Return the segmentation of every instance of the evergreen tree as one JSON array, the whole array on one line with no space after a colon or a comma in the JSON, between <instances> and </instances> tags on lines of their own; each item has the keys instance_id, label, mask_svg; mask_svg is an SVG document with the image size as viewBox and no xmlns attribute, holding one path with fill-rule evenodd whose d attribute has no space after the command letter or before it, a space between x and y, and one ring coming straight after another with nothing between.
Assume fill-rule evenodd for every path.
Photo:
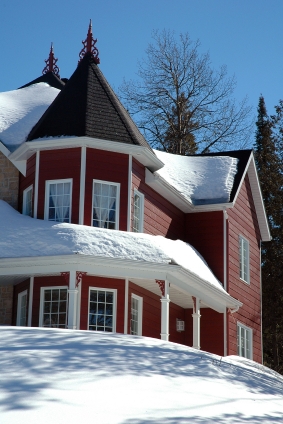
<instances>
[{"instance_id":1,"label":"evergreen tree","mask_svg":"<svg viewBox=\"0 0 283 424\"><path fill-rule=\"evenodd\" d=\"M267 113L264 98L261 96L259 100L255 149L255 154L263 198L270 227L272 237L272 241L267 243L262 243L262 278L263 320L263 341L264 363L279 372L283 373L283 277L282 273L283 261L282 206L282 191L283 183L281 162L278 137L276 137L276 127L279 121L279 116L270 118Z\"/></svg>"}]
</instances>

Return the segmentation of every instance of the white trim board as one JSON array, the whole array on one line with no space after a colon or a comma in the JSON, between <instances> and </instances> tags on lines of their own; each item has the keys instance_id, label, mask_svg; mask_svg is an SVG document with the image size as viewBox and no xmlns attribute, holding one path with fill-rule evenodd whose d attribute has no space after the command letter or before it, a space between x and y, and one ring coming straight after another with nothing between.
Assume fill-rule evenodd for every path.
<instances>
[{"instance_id":1,"label":"white trim board","mask_svg":"<svg viewBox=\"0 0 283 424\"><path fill-rule=\"evenodd\" d=\"M153 262L139 261L133 261L122 259L97 257L93 256L75 254L73 255L65 255L53 257L38 257L7 259L0 260L0 275L47 275L59 273L65 271L84 271L91 275L94 275L124 279L127 278L152 279L168 280L181 290L193 296L198 297L208 306L217 311L223 313L226 307L232 309L236 309L242 306L242 303L232 297L225 291L200 278L196 275L178 265L164 264L157 264Z\"/></svg>"},{"instance_id":2,"label":"white trim board","mask_svg":"<svg viewBox=\"0 0 283 424\"><path fill-rule=\"evenodd\" d=\"M101 139L86 137L63 137L57 138L51 137L53 138L40 139L23 143L21 146L9 155L9 159L15 161L26 160L37 151L50 150L55 150L79 147L87 147L106 151L110 151L124 154L131 155L139 162L150 169L153 172L163 167L164 165L162 161L158 159L154 152L148 147L140 146Z\"/></svg>"}]
</instances>

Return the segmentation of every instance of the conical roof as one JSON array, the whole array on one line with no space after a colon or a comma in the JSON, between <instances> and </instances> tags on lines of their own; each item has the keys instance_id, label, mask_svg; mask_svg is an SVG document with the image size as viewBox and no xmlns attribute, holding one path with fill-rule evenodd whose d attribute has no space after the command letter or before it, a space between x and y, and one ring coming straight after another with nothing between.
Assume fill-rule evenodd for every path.
<instances>
[{"instance_id":1,"label":"conical roof","mask_svg":"<svg viewBox=\"0 0 283 424\"><path fill-rule=\"evenodd\" d=\"M77 68L63 89L28 135L27 142L39 138L67 136L84 136L130 144L145 146L151 149L150 147L117 97L109 85L99 68L90 52L87 52L80 62Z\"/></svg>"}]
</instances>

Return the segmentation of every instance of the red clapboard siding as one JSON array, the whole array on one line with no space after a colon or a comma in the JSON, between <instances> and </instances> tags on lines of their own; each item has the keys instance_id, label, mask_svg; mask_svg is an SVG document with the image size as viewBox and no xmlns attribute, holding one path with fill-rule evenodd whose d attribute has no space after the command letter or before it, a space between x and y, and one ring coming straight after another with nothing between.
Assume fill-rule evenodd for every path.
<instances>
[{"instance_id":1,"label":"red clapboard siding","mask_svg":"<svg viewBox=\"0 0 283 424\"><path fill-rule=\"evenodd\" d=\"M30 280L28 279L14 286L13 299L12 319L12 325L16 326L17 316L18 298L18 294L26 290L27 290L27 306L29 303L29 296ZM27 307L27 314L28 312L28 305Z\"/></svg>"},{"instance_id":2,"label":"red clapboard siding","mask_svg":"<svg viewBox=\"0 0 283 424\"><path fill-rule=\"evenodd\" d=\"M40 299L40 295L41 287L45 287L68 286L64 277L62 276L47 276L45 277L35 277L34 280L33 298L32 317L32 326L34 327L38 327L39 325L39 319Z\"/></svg>"},{"instance_id":3,"label":"red clapboard siding","mask_svg":"<svg viewBox=\"0 0 283 424\"><path fill-rule=\"evenodd\" d=\"M92 207L92 202L93 180L96 179L116 183L120 183L120 217L119 230L126 231L127 229L127 219L128 197L128 172L129 160L128 155L118 153L87 148L86 153L86 171L85 194L84 225L91 225Z\"/></svg>"},{"instance_id":4,"label":"red clapboard siding","mask_svg":"<svg viewBox=\"0 0 283 424\"><path fill-rule=\"evenodd\" d=\"M128 333L130 334L131 307L131 295L134 294L143 298L143 311L142 315L143 319L142 328L142 335L147 337L151 337L155 338L160 339L161 325L161 306L160 297L141 287L129 281L128 313Z\"/></svg>"},{"instance_id":5,"label":"red clapboard siding","mask_svg":"<svg viewBox=\"0 0 283 424\"><path fill-rule=\"evenodd\" d=\"M215 275L223 283L223 211L219 212L214 212L192 213L186 215L186 242L190 243L204 258Z\"/></svg>"},{"instance_id":6,"label":"red clapboard siding","mask_svg":"<svg viewBox=\"0 0 283 424\"><path fill-rule=\"evenodd\" d=\"M209 308L201 308L200 331L200 342L201 350L209 352L223 356L224 352L224 327L223 314L217 312ZM185 344L189 346L193 346L193 320L192 316L193 310L191 309L185 309L185 330L186 328Z\"/></svg>"},{"instance_id":7,"label":"red clapboard siding","mask_svg":"<svg viewBox=\"0 0 283 424\"><path fill-rule=\"evenodd\" d=\"M36 159L36 154L34 154L27 160L26 169L26 176L23 176L20 172L19 185L19 211L22 212L23 200L23 191L31 185L33 185L33 198L34 198L35 173ZM32 200L32 208L33 206L33 199Z\"/></svg>"},{"instance_id":8,"label":"red clapboard siding","mask_svg":"<svg viewBox=\"0 0 283 424\"><path fill-rule=\"evenodd\" d=\"M72 195L72 203L71 222L78 225L79 219L79 207L80 185L81 150L81 148L69 148L71 149L66 149L50 151L40 151L39 172L38 205L38 218L43 220L44 216L45 190L45 184L46 180L66 179L71 178L73 179Z\"/></svg>"},{"instance_id":9,"label":"red clapboard siding","mask_svg":"<svg viewBox=\"0 0 283 424\"><path fill-rule=\"evenodd\" d=\"M128 332L130 335L131 306L131 295L134 294L143 298L142 331L143 336L160 339L161 327L161 297L131 282L129 282L128 315ZM178 319L185 320L185 310L179 306L171 302L169 303L169 340L176 343L184 344L185 340L185 332L178 332L176 329L176 320Z\"/></svg>"},{"instance_id":10,"label":"red clapboard siding","mask_svg":"<svg viewBox=\"0 0 283 424\"><path fill-rule=\"evenodd\" d=\"M261 238L248 177L247 175L243 183L234 208L228 210L229 231L228 246L229 267L228 270L228 290L229 294L243 303L243 305L238 312L232 315L228 314L227 320L228 342L228 354L233 355L237 354L237 321L253 329L253 359L258 362L262 363L261 328L261 299L260 276L260 242ZM250 261L250 285L241 280L239 275L239 236L241 235L249 241Z\"/></svg>"},{"instance_id":11,"label":"red clapboard siding","mask_svg":"<svg viewBox=\"0 0 283 424\"><path fill-rule=\"evenodd\" d=\"M145 195L144 204L144 232L153 235L161 235L173 239L179 239L184 240L185 220L185 214L164 198L145 183L145 167L134 159L132 160L132 199L131 203L132 209L132 218L133 216L133 194L135 188Z\"/></svg>"},{"instance_id":12,"label":"red clapboard siding","mask_svg":"<svg viewBox=\"0 0 283 424\"><path fill-rule=\"evenodd\" d=\"M124 322L125 288L125 280L111 278L107 278L95 276L91 276L85 275L82 280L81 297L80 329L84 330L88 330L88 314L89 292L89 287L97 288L116 289L117 291L117 299L116 322L116 333L124 333Z\"/></svg>"}]
</instances>

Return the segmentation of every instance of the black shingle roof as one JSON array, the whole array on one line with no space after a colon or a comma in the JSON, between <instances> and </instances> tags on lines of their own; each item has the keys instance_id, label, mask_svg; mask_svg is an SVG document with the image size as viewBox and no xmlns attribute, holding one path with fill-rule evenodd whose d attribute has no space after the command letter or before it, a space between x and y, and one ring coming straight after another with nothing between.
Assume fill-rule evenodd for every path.
<instances>
[{"instance_id":1,"label":"black shingle roof","mask_svg":"<svg viewBox=\"0 0 283 424\"><path fill-rule=\"evenodd\" d=\"M49 73L44 74L32 81L20 87L19 88L19 89L27 87L31 85L36 84L42 82L46 83L55 88L62 90L62 89L65 85L65 83L58 77L52 72L47 72Z\"/></svg>"},{"instance_id":2,"label":"black shingle roof","mask_svg":"<svg viewBox=\"0 0 283 424\"><path fill-rule=\"evenodd\" d=\"M68 82L31 131L27 139L28 141L44 137L69 136L84 136L130 144L145 146L151 149L150 147L109 85L90 53L86 53Z\"/></svg>"}]
</instances>

